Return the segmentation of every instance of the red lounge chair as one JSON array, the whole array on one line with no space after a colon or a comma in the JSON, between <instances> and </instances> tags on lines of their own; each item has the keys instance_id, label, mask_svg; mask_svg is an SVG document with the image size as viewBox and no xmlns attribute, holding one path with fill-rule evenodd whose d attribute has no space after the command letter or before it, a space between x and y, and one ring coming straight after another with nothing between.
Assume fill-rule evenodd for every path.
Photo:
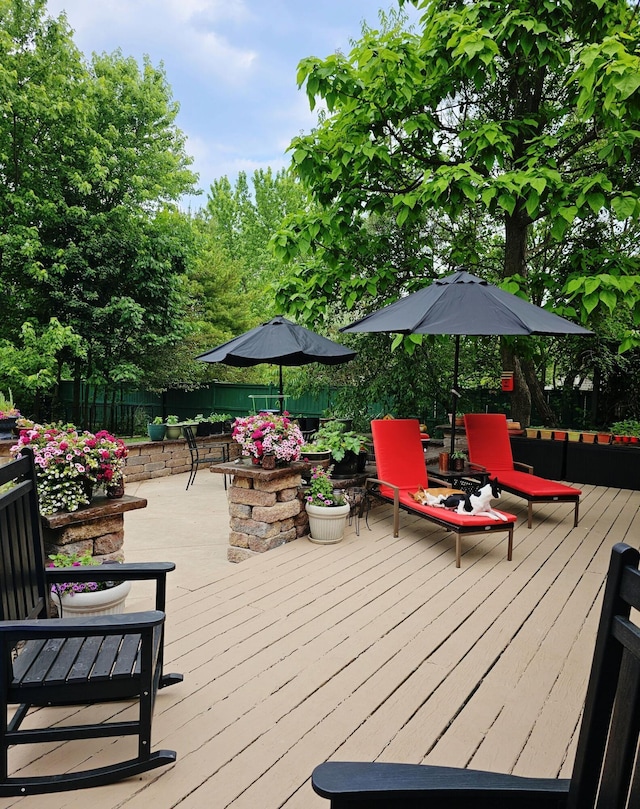
<instances>
[{"instance_id":1,"label":"red lounge chair","mask_svg":"<svg viewBox=\"0 0 640 809\"><path fill-rule=\"evenodd\" d=\"M421 487L428 488L428 480L418 421L413 419L384 419L371 422L378 478L367 480L367 488L375 487L376 496L394 505L394 537L399 535L399 508L423 517L456 534L456 567L460 567L461 547L461 535L501 531L508 534L508 560L512 560L513 530L516 516L499 511L507 520L495 520L482 516L462 515L443 508L424 506L415 501L412 495Z\"/></svg>"},{"instance_id":2,"label":"red lounge chair","mask_svg":"<svg viewBox=\"0 0 640 809\"><path fill-rule=\"evenodd\" d=\"M469 452L470 463L484 467L492 477L497 477L500 485L504 490L528 500L528 527L532 528L533 503L548 502L570 502L575 504L574 517L574 527L578 525L580 490L533 474L533 467L513 460L505 414L466 414L464 418Z\"/></svg>"}]
</instances>

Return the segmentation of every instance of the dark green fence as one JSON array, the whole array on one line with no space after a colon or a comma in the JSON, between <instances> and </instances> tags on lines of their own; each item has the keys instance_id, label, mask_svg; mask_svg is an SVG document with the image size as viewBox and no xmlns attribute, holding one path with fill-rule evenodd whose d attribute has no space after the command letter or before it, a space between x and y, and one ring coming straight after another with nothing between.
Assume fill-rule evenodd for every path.
<instances>
[{"instance_id":1,"label":"dark green fence","mask_svg":"<svg viewBox=\"0 0 640 809\"><path fill-rule=\"evenodd\" d=\"M61 387L59 412L55 417L64 421L71 421L86 429L94 430L106 428L124 436L146 434L146 423L157 416L177 415L180 420L193 419L197 414L228 413L233 417L246 415L254 409L277 408L277 389L270 385L215 383L194 391L170 390L160 394L142 391L121 391L114 397L90 386L82 386L81 395L82 408L79 415L74 413L72 383L63 383ZM568 397L566 393L550 391L548 395L554 408L560 415L559 423L566 428L583 428L588 426L591 393L575 391ZM511 412L510 394L501 392L481 390L462 393L457 412L503 412L510 418ZM333 390L328 388L319 394L308 394L298 397L286 396L285 408L295 416L320 416L325 414L331 403ZM415 416L425 422L432 434L436 425L447 423L447 413L451 408L435 402L427 402L422 412L413 414L399 414L390 409L392 415ZM369 410L372 415L381 413L379 405L371 404ZM531 420L531 424L541 424L541 419L534 410Z\"/></svg>"}]
</instances>

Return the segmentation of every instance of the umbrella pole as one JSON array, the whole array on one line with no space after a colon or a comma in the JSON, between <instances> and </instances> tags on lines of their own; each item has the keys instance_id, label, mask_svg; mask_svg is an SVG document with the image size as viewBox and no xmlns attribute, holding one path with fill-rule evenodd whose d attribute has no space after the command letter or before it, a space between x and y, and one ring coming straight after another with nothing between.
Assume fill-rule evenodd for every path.
<instances>
[{"instance_id":1,"label":"umbrella pole","mask_svg":"<svg viewBox=\"0 0 640 809\"><path fill-rule=\"evenodd\" d=\"M283 384L283 377L282 366L280 363L279 370L279 396L280 414L282 415L284 412L284 407Z\"/></svg>"},{"instance_id":2,"label":"umbrella pole","mask_svg":"<svg viewBox=\"0 0 640 809\"><path fill-rule=\"evenodd\" d=\"M454 369L452 390L451 388L452 399L451 418L452 419L451 430L450 452L452 455L455 450L455 427L457 403L460 394L457 389L458 385L459 361L460 336L456 334L455 341Z\"/></svg>"}]
</instances>

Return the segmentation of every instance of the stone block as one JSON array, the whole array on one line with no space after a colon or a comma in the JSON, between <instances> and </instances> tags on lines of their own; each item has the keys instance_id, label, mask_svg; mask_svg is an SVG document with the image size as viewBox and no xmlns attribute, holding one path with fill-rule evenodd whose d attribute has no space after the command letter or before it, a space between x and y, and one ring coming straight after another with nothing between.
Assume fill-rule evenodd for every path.
<instances>
[{"instance_id":1,"label":"stone block","mask_svg":"<svg viewBox=\"0 0 640 809\"><path fill-rule=\"evenodd\" d=\"M151 473L155 471L160 470L165 468L165 460L160 460L145 464L145 472Z\"/></svg>"},{"instance_id":2,"label":"stone block","mask_svg":"<svg viewBox=\"0 0 640 809\"><path fill-rule=\"evenodd\" d=\"M114 554L122 550L124 543L124 531L104 535L95 539L93 543L93 555L98 556Z\"/></svg>"},{"instance_id":3,"label":"stone block","mask_svg":"<svg viewBox=\"0 0 640 809\"><path fill-rule=\"evenodd\" d=\"M238 563L250 558L257 556L257 554L251 550L237 547L231 547L227 549L227 558L229 562Z\"/></svg>"},{"instance_id":4,"label":"stone block","mask_svg":"<svg viewBox=\"0 0 640 809\"><path fill-rule=\"evenodd\" d=\"M271 492L280 491L289 488L296 488L301 485L301 477L299 472L293 472L285 477L270 481L257 479L254 482L254 488L263 491Z\"/></svg>"},{"instance_id":5,"label":"stone block","mask_svg":"<svg viewBox=\"0 0 640 809\"><path fill-rule=\"evenodd\" d=\"M309 527L308 522L303 525L296 526L296 535L299 539L299 537L307 536L309 533Z\"/></svg>"},{"instance_id":6,"label":"stone block","mask_svg":"<svg viewBox=\"0 0 640 809\"><path fill-rule=\"evenodd\" d=\"M285 532L289 531L293 528L295 528L295 523L293 518L292 518L281 521L281 532Z\"/></svg>"},{"instance_id":7,"label":"stone block","mask_svg":"<svg viewBox=\"0 0 640 809\"><path fill-rule=\"evenodd\" d=\"M171 475L171 469L166 468L162 464L162 468L154 470L149 474L149 478L154 478L163 477Z\"/></svg>"},{"instance_id":8,"label":"stone block","mask_svg":"<svg viewBox=\"0 0 640 809\"><path fill-rule=\"evenodd\" d=\"M232 488L250 489L253 488L253 482L251 479L235 476L233 480Z\"/></svg>"},{"instance_id":9,"label":"stone block","mask_svg":"<svg viewBox=\"0 0 640 809\"><path fill-rule=\"evenodd\" d=\"M250 536L247 534L235 531L232 531L229 536L229 544L234 547L244 548L248 548L249 544Z\"/></svg>"},{"instance_id":10,"label":"stone block","mask_svg":"<svg viewBox=\"0 0 640 809\"><path fill-rule=\"evenodd\" d=\"M145 469L144 465L132 465L126 464L126 476L127 480L137 480L142 479L139 477L132 477L138 475L145 475Z\"/></svg>"},{"instance_id":11,"label":"stone block","mask_svg":"<svg viewBox=\"0 0 640 809\"><path fill-rule=\"evenodd\" d=\"M236 531L267 539L272 537L280 533L280 525L278 522L270 524L255 521L251 519L245 520L234 517L230 519L230 526L232 531Z\"/></svg>"},{"instance_id":12,"label":"stone block","mask_svg":"<svg viewBox=\"0 0 640 809\"><path fill-rule=\"evenodd\" d=\"M279 501L283 502L287 502L296 499L298 494L298 488L288 488L278 492L277 495Z\"/></svg>"},{"instance_id":13,"label":"stone block","mask_svg":"<svg viewBox=\"0 0 640 809\"><path fill-rule=\"evenodd\" d=\"M251 536L249 539L249 549L258 553L262 553L285 544L286 540L281 532L272 537L261 537Z\"/></svg>"},{"instance_id":14,"label":"stone block","mask_svg":"<svg viewBox=\"0 0 640 809\"><path fill-rule=\"evenodd\" d=\"M295 528L291 528L291 529L281 532L281 538L287 543L293 540L297 539L297 533Z\"/></svg>"},{"instance_id":15,"label":"stone block","mask_svg":"<svg viewBox=\"0 0 640 809\"><path fill-rule=\"evenodd\" d=\"M267 507L274 506L277 501L275 492L271 492L259 491L255 489L244 489L233 486L229 492L229 501L232 503L239 503L254 506L258 506Z\"/></svg>"},{"instance_id":16,"label":"stone block","mask_svg":"<svg viewBox=\"0 0 640 809\"><path fill-rule=\"evenodd\" d=\"M64 545L56 544L50 542L45 538L44 543L46 556L62 553L69 555L77 554L81 556L87 553L93 553L93 540L83 540Z\"/></svg>"},{"instance_id":17,"label":"stone block","mask_svg":"<svg viewBox=\"0 0 640 809\"><path fill-rule=\"evenodd\" d=\"M230 516L242 518L247 519L251 518L252 514L252 508L251 506L238 503L230 503L229 508L229 512Z\"/></svg>"},{"instance_id":18,"label":"stone block","mask_svg":"<svg viewBox=\"0 0 640 809\"><path fill-rule=\"evenodd\" d=\"M77 524L73 524L60 529L54 529L44 528L45 536L60 545L64 545L84 539L93 539L105 534L119 532L124 530L124 515L120 514L99 519Z\"/></svg>"},{"instance_id":19,"label":"stone block","mask_svg":"<svg viewBox=\"0 0 640 809\"><path fill-rule=\"evenodd\" d=\"M296 500L292 500L294 501L277 503L269 507L259 506L254 506L252 516L253 520L260 522L271 523L293 517L299 513L300 509L300 503Z\"/></svg>"}]
</instances>

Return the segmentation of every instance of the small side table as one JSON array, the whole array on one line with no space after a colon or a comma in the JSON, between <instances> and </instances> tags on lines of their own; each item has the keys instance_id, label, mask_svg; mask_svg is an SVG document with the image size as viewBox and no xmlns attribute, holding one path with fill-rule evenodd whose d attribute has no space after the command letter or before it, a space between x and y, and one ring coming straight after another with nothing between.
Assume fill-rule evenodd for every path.
<instances>
[{"instance_id":1,"label":"small side table","mask_svg":"<svg viewBox=\"0 0 640 809\"><path fill-rule=\"evenodd\" d=\"M489 476L488 472L466 465L459 471L450 470L444 472L440 470L438 465L428 465L427 470L428 476L441 479L451 484L452 488L460 489L468 494L483 486L488 482Z\"/></svg>"}]
</instances>

